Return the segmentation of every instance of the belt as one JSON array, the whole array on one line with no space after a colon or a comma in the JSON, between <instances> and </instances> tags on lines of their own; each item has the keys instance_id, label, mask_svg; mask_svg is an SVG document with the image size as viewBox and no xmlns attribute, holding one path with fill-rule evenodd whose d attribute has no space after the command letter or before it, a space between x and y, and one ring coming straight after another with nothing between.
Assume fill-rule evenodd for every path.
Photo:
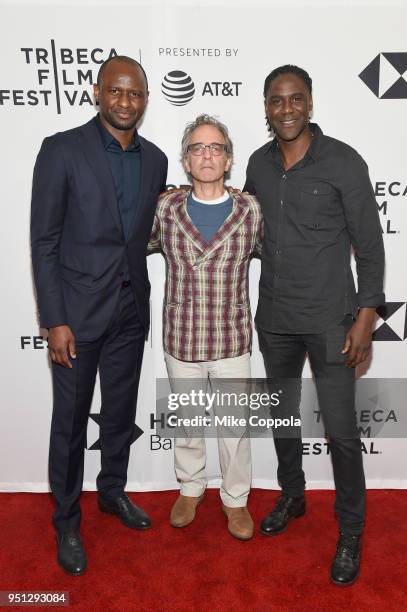
<instances>
[{"instance_id":1,"label":"belt","mask_svg":"<svg viewBox=\"0 0 407 612\"><path fill-rule=\"evenodd\" d=\"M131 287L131 282L130 280L127 280L123 281L121 285L121 289L124 289L129 287L130 285Z\"/></svg>"}]
</instances>

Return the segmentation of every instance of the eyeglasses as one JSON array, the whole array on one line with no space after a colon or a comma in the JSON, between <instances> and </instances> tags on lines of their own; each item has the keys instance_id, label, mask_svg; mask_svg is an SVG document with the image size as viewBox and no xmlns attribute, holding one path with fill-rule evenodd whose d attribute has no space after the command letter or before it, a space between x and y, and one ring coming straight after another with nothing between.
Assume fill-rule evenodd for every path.
<instances>
[{"instance_id":1,"label":"eyeglasses","mask_svg":"<svg viewBox=\"0 0 407 612\"><path fill-rule=\"evenodd\" d=\"M190 153L195 156L203 156L206 148L208 148L211 154L215 156L219 156L226 152L227 152L227 144L215 143L205 145L202 143L196 143L188 145L187 150Z\"/></svg>"}]
</instances>

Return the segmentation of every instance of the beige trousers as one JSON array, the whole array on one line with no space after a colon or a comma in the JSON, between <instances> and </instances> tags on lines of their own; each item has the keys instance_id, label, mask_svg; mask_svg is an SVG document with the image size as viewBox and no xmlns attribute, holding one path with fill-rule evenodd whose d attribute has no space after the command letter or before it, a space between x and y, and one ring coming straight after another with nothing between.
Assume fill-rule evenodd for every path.
<instances>
[{"instance_id":1,"label":"beige trousers","mask_svg":"<svg viewBox=\"0 0 407 612\"><path fill-rule=\"evenodd\" d=\"M221 499L225 506L232 507L241 507L246 506L251 482L251 461L250 440L244 427L230 428L220 426L217 430L219 458L222 477L220 492ZM201 362L186 362L178 360L165 352L165 359L172 393L185 392L191 379L190 389L195 388L200 385L206 388L209 379L212 390L230 391L232 383L228 383L222 380L235 378L244 379L250 378L250 353L237 357ZM175 471L181 490L182 495L196 497L202 495L207 485L206 466L206 453L205 436L200 437L176 437L174 442L175 454ZM205 415L205 410L202 406L202 415ZM238 389L243 389L241 384ZM230 437L224 437L229 433ZM197 384L192 383L194 379Z\"/></svg>"}]
</instances>

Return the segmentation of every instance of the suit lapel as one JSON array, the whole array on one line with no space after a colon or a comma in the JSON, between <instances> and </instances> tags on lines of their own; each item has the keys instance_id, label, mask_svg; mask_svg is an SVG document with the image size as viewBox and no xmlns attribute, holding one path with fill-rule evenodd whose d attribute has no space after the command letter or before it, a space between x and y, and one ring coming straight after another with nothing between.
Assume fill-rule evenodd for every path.
<instances>
[{"instance_id":1,"label":"suit lapel","mask_svg":"<svg viewBox=\"0 0 407 612\"><path fill-rule=\"evenodd\" d=\"M182 192L177 198L171 207L172 209L173 218L178 227L194 245L197 249L203 253L206 248L206 243L192 221L187 212L187 198L189 194L186 195Z\"/></svg>"},{"instance_id":2,"label":"suit lapel","mask_svg":"<svg viewBox=\"0 0 407 612\"><path fill-rule=\"evenodd\" d=\"M122 234L123 232L116 194L115 186L108 161L98 129L93 120L83 126L80 133L81 147L88 163L96 177L99 186L103 197L106 201L116 224Z\"/></svg>"},{"instance_id":3,"label":"suit lapel","mask_svg":"<svg viewBox=\"0 0 407 612\"><path fill-rule=\"evenodd\" d=\"M149 201L148 194L150 189L153 169L152 154L149 148L144 144L143 140L140 136L140 182L138 200L135 213L133 217L129 231L129 240L136 226L142 210Z\"/></svg>"}]
</instances>

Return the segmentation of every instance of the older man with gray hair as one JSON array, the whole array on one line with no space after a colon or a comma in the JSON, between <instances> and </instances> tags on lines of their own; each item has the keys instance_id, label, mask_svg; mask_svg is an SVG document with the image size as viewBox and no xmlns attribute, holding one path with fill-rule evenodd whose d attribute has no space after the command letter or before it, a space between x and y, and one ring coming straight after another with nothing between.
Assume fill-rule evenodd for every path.
<instances>
[{"instance_id":1,"label":"older man with gray hair","mask_svg":"<svg viewBox=\"0 0 407 612\"><path fill-rule=\"evenodd\" d=\"M166 259L167 268L163 316L163 334L165 359L172 390L176 389L179 381L236 378L245 379L250 377L250 355L252 343L252 329L248 282L248 270L252 254L261 248L262 221L258 202L254 197L243 194L229 193L223 182L232 165L233 147L226 126L216 119L207 115L201 115L186 127L182 141L182 163L193 184L190 191L178 191L162 195L158 204L149 250L161 249ZM246 432L232 437L220 436L218 431L219 454L222 477L220 492L223 511L228 519L228 528L231 534L241 540L251 539L253 533L253 522L247 508L251 477L250 441ZM207 483L205 437L175 438L175 470L181 488L180 495L172 508L170 522L173 527L184 527L194 520L197 506L202 500Z\"/></svg>"}]
</instances>

